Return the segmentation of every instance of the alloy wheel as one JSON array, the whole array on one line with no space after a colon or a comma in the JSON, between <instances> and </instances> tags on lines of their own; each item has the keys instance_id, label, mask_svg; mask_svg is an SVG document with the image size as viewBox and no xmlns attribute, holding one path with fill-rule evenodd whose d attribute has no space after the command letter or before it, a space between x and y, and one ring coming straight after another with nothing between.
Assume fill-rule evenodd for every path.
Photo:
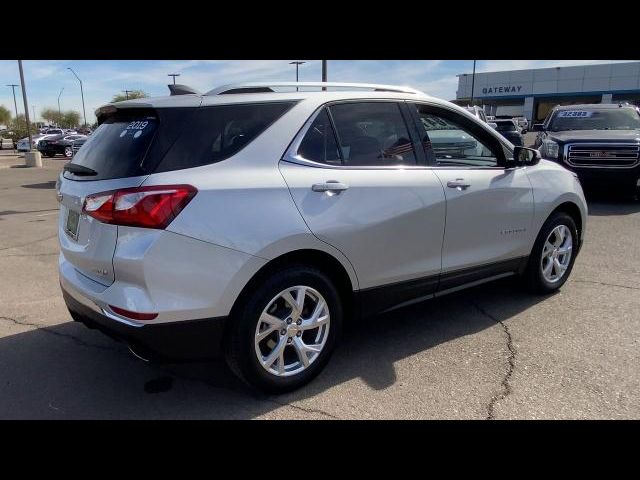
<instances>
[{"instance_id":1,"label":"alloy wheel","mask_svg":"<svg viewBox=\"0 0 640 480\"><path fill-rule=\"evenodd\" d=\"M551 231L546 240L543 247L541 259L541 264L542 274L545 280L550 283L557 283L565 274L571 261L572 253L572 245L573 241L570 229L564 225L558 225Z\"/></svg>"},{"instance_id":2,"label":"alloy wheel","mask_svg":"<svg viewBox=\"0 0 640 480\"><path fill-rule=\"evenodd\" d=\"M307 369L318 358L324 347L328 338L330 323L330 314L327 302L318 291L308 286L299 285L285 289L275 296L267 305L261 314L255 330L255 352L262 367L270 373L277 376L289 376L298 374Z\"/></svg>"}]
</instances>

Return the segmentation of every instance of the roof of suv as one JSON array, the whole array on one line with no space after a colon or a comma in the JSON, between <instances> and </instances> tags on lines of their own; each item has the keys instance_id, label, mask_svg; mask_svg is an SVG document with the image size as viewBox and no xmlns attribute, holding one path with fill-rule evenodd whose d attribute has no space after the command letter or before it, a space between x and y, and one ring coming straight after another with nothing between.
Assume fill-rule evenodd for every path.
<instances>
[{"instance_id":1,"label":"roof of suv","mask_svg":"<svg viewBox=\"0 0 640 480\"><path fill-rule=\"evenodd\" d=\"M281 82L277 83L255 83L235 84L217 88L204 94L193 94L173 95L127 100L120 102L108 104L98 110L112 106L124 108L148 107L152 108L183 107L207 105L277 101L316 99L322 102L344 99L373 98L392 98L396 99L425 98L434 99L424 93L408 87L385 85L348 83L348 84L312 82ZM308 91L269 91L256 93L257 88L298 88L302 89L315 88L341 88L344 90ZM242 93L242 89L252 93ZM450 102L439 100L444 103Z\"/></svg>"}]
</instances>

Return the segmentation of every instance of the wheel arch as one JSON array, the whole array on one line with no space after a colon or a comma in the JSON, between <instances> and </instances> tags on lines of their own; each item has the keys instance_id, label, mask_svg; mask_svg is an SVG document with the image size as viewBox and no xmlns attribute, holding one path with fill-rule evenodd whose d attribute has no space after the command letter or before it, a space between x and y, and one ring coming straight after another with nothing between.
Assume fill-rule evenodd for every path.
<instances>
[{"instance_id":1,"label":"wheel arch","mask_svg":"<svg viewBox=\"0 0 640 480\"><path fill-rule=\"evenodd\" d=\"M565 201L557 206L550 214L547 218L549 218L554 214L558 212L563 212L570 216L574 221L576 225L578 232L579 238L578 245L581 245L583 236L583 232L584 224L581 211L579 207L575 202L569 201Z\"/></svg>"},{"instance_id":2,"label":"wheel arch","mask_svg":"<svg viewBox=\"0 0 640 480\"><path fill-rule=\"evenodd\" d=\"M322 250L306 248L288 252L272 259L264 265L254 274L241 291L235 301L231 310L232 317L238 306L245 302L247 296L263 281L275 272L292 265L304 265L316 268L328 276L334 283L340 295L345 313L345 318L349 318L349 313L353 313L355 305L355 297L354 292L358 286L353 284L351 277L343 264L334 256Z\"/></svg>"}]
</instances>

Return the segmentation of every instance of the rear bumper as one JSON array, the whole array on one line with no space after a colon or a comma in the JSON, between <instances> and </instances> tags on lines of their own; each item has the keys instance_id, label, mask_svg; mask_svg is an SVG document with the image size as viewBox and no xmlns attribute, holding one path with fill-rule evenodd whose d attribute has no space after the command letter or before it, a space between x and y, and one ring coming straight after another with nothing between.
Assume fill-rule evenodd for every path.
<instances>
[{"instance_id":1,"label":"rear bumper","mask_svg":"<svg viewBox=\"0 0 640 480\"><path fill-rule=\"evenodd\" d=\"M90 300L80 298L78 293L67 290L61 285L64 300L74 320L79 322L90 328L99 330L110 337L128 345L147 359L158 361L195 361L206 360L219 357L222 352L222 340L227 317L222 317L155 324L134 325L115 320L100 312L98 308L89 308Z\"/></svg>"}]
</instances>

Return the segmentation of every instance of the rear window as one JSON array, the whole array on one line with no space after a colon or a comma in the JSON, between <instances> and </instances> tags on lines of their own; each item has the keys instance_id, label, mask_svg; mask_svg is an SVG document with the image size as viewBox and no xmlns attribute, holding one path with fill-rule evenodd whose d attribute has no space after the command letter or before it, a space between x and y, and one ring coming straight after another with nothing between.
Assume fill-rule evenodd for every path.
<instances>
[{"instance_id":1,"label":"rear window","mask_svg":"<svg viewBox=\"0 0 640 480\"><path fill-rule=\"evenodd\" d=\"M82 165L98 172L93 176L77 176L65 171L65 177L87 181L129 177L201 166L225 160L240 151L289 109L295 102L275 102L258 104L226 105L196 108L134 109L121 110L105 119L87 140L71 162Z\"/></svg>"}]
</instances>

